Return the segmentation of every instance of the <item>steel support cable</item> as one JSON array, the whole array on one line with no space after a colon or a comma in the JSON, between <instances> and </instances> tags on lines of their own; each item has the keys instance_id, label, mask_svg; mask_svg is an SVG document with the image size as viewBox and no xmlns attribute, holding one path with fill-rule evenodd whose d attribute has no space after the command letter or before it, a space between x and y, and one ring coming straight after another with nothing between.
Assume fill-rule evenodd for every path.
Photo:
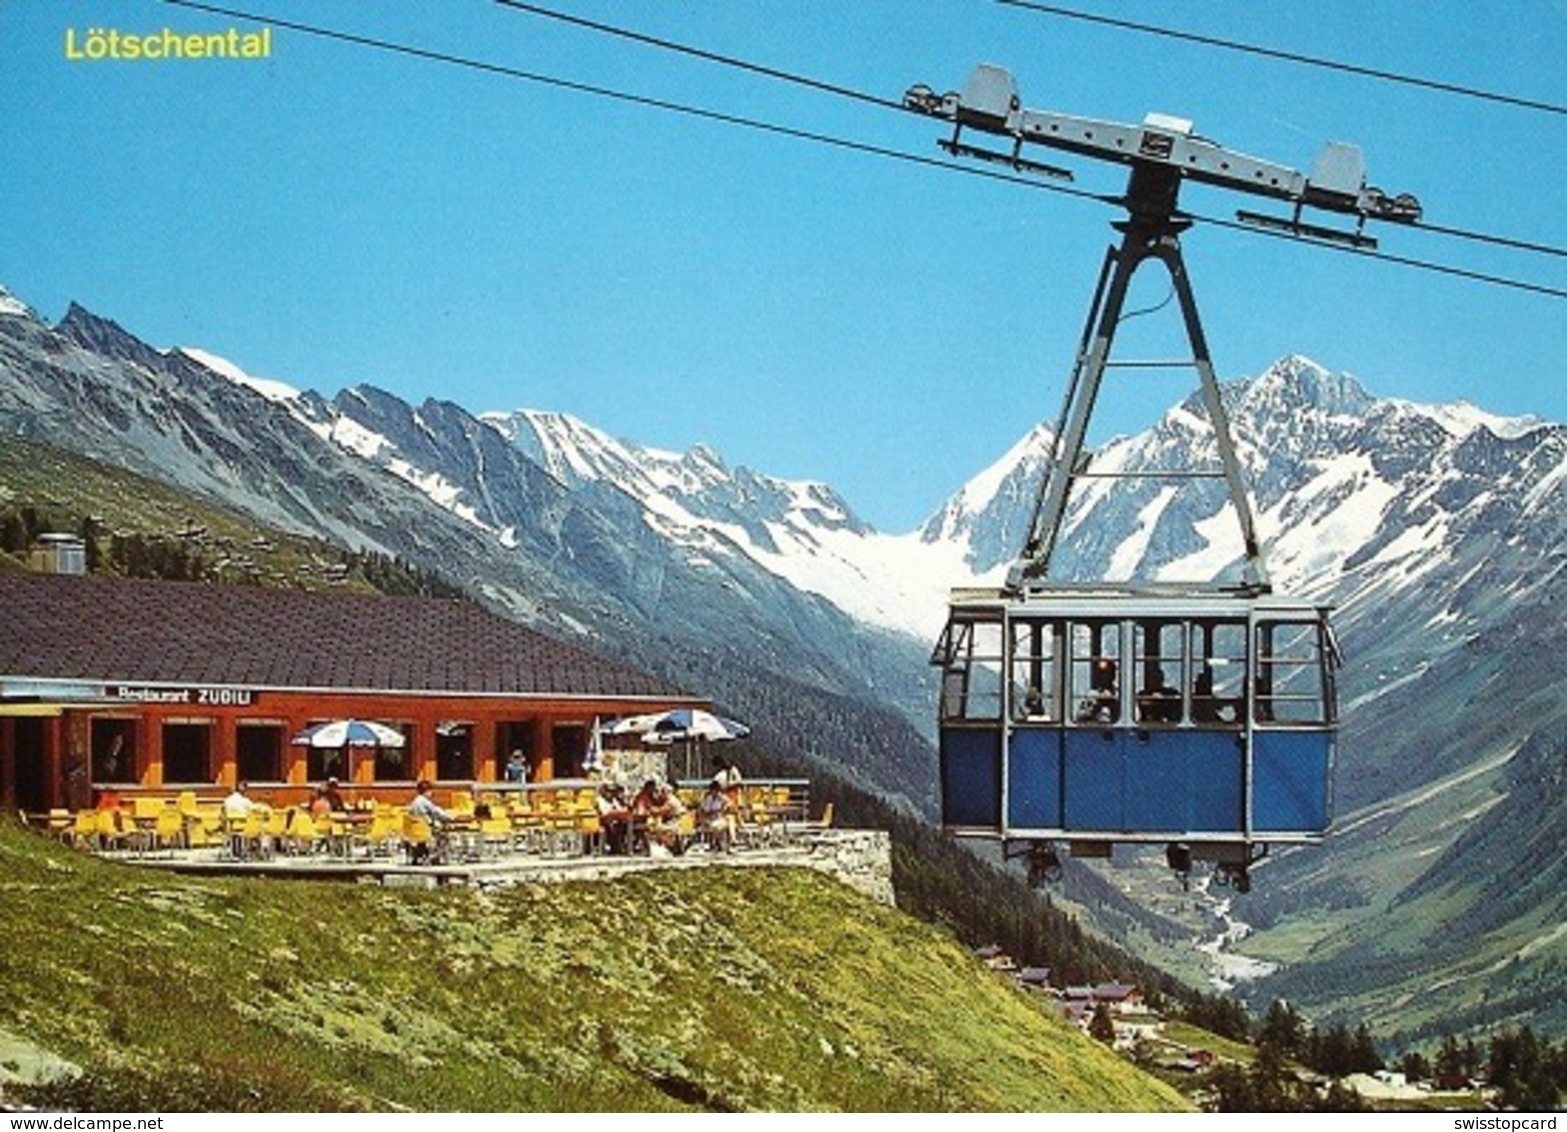
<instances>
[{"instance_id":1,"label":"steel support cable","mask_svg":"<svg viewBox=\"0 0 1567 1132\"><path fill-rule=\"evenodd\" d=\"M529 14L569 24L613 37L621 38L887 109L902 111L907 109L899 102L837 84L622 27L578 16L524 0L491 0L495 4ZM1511 237L1499 236L1441 225L1418 222L1410 226L1435 234L1555 256L1567 256L1567 249ZM997 0L1001 3L1143 30L1155 31L1200 42L1210 42L1204 37L1153 28L1041 4L1023 3L1019 0ZM1250 50L1249 46L1213 39L1215 45ZM1260 53L1292 58L1289 54L1256 49ZM1326 66L1337 66L1329 61L1300 59ZM1567 108L1550 108L1566 113Z\"/></svg>"},{"instance_id":2,"label":"steel support cable","mask_svg":"<svg viewBox=\"0 0 1567 1132\"><path fill-rule=\"evenodd\" d=\"M866 154L1116 206L1125 204L1121 194L1096 193L984 168L978 168L765 121L580 82L457 55L194 0L162 0L168 5L277 26L309 35L609 99ZM1328 250L1351 251L1365 257L1545 295L1567 299L1567 290L1372 250L1346 247L1215 218L1186 213L1192 220L1261 235L1307 242Z\"/></svg>"},{"instance_id":3,"label":"steel support cable","mask_svg":"<svg viewBox=\"0 0 1567 1132\"><path fill-rule=\"evenodd\" d=\"M1558 115L1567 115L1567 106L1369 67L1288 51L1276 49L1112 17L1030 0L996 0L1000 4L1050 15L1250 54L1406 85Z\"/></svg>"},{"instance_id":4,"label":"steel support cable","mask_svg":"<svg viewBox=\"0 0 1567 1132\"><path fill-rule=\"evenodd\" d=\"M1187 213L1181 214L1196 222L1261 236L1305 242L1325 250L1353 254L1366 258L1433 272L1561 299L1567 299L1567 288L1551 286L1386 252L1316 239L1310 236L1279 232L1236 221Z\"/></svg>"},{"instance_id":5,"label":"steel support cable","mask_svg":"<svg viewBox=\"0 0 1567 1132\"><path fill-rule=\"evenodd\" d=\"M196 0L162 0L166 4L244 20L266 23L307 35L456 66L551 87L779 135L922 166L1019 185L1116 206L1122 200L1119 194L1096 193L1068 186L1041 182L1024 176L932 158L818 132L605 87L368 36L265 15Z\"/></svg>"},{"instance_id":6,"label":"steel support cable","mask_svg":"<svg viewBox=\"0 0 1567 1132\"><path fill-rule=\"evenodd\" d=\"M491 0L495 4L537 16L577 26L600 33L641 43L834 95L889 109L904 110L901 102L729 55L722 54L664 38L593 20L521 0Z\"/></svg>"}]
</instances>

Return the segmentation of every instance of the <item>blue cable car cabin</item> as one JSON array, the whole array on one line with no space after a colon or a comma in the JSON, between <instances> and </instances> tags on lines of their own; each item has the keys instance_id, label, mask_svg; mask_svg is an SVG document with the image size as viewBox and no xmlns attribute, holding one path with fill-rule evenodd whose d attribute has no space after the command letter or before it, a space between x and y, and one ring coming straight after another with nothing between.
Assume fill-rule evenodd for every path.
<instances>
[{"instance_id":1,"label":"blue cable car cabin","mask_svg":"<svg viewBox=\"0 0 1567 1132\"><path fill-rule=\"evenodd\" d=\"M1147 596L1119 591L1033 591L1020 596L993 591L957 591L931 661L941 669L939 744L943 828L950 834L1038 847L1065 840L1075 856L1105 856L1115 842L1165 843L1173 866L1185 874L1194 858L1216 862L1221 877L1247 888L1247 868L1269 844L1320 841L1332 816L1331 778L1337 729L1334 676L1337 654L1325 608L1276 596L1205 594Z\"/></svg>"}]
</instances>

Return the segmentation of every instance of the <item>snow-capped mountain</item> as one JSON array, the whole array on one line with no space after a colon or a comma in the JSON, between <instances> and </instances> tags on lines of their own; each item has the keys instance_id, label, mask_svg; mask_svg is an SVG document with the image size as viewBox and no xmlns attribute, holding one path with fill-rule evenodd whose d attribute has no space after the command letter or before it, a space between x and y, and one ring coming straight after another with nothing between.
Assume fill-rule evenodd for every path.
<instances>
[{"instance_id":1,"label":"snow-capped mountain","mask_svg":"<svg viewBox=\"0 0 1567 1132\"><path fill-rule=\"evenodd\" d=\"M478 415L446 400L413 405L367 385L326 397L252 375L204 348L157 349L74 304L55 327L0 290L0 430L56 443L184 486L283 527L393 554L459 582L514 615L583 638L765 718L787 685L807 717L853 699L890 706L856 751L821 752L860 780L929 808L936 770L929 742L928 650L952 586L998 582L1022 545L1050 455L1051 430L1038 425L906 534L874 531L829 487L727 466L712 447L679 454L628 444L571 417L522 410ZM1567 837L1567 813L1559 803L1567 746L1567 663L1562 614L1567 543L1567 427L1496 417L1467 404L1432 406L1374 396L1352 378L1294 356L1223 390L1276 589L1333 602L1346 657L1337 830L1327 846L1270 860L1245 913L1261 929L1247 945L1266 950L1274 928L1293 950L1273 983L1302 1004L1348 1001L1401 1018L1439 953L1452 990L1435 1000L1453 1017L1482 1019L1464 988L1484 986L1486 1021L1524 1003L1567 946L1549 927L1567 917L1567 866L1551 847ZM1237 526L1213 480L1092 479L1072 502L1056 562L1060 576L1209 579L1236 569L1240 551ZM1152 429L1107 443L1094 457L1094 471L1169 471L1214 465L1213 441L1197 398L1172 407ZM1512 947L1524 958L1490 969Z\"/></svg>"},{"instance_id":2,"label":"snow-capped mountain","mask_svg":"<svg viewBox=\"0 0 1567 1132\"><path fill-rule=\"evenodd\" d=\"M948 588L963 570L949 546L933 544L914 535L887 535L872 529L827 484L784 480L741 467L729 468L715 450L701 445L683 454L631 445L567 415L520 410L508 413L484 413L482 418L573 490L611 488L629 495L640 509L642 521L666 541L685 550L691 563L706 564L739 554L802 591L821 596L857 620L926 639L939 628Z\"/></svg>"}]
</instances>

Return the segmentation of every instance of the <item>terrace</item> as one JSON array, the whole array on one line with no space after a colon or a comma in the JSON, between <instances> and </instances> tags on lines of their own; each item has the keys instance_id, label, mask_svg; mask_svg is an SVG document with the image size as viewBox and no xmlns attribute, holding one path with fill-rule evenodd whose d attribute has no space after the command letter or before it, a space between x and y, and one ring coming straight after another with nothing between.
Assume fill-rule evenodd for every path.
<instances>
[{"instance_id":1,"label":"terrace","mask_svg":"<svg viewBox=\"0 0 1567 1132\"><path fill-rule=\"evenodd\" d=\"M820 868L820 860L868 835L834 828L830 802L815 819L810 816L809 782L797 778L747 782L728 837L702 828L697 784L683 784L676 791L684 809L661 830L658 819L628 818L624 845L613 844L596 801L597 785L583 780L523 785L479 783L471 790L448 790L438 801L453 819L440 825L410 814L406 806L369 801L321 816L300 805L271 805L259 798L247 814L225 813L221 799L188 791L162 796L139 795L123 806L35 814L28 824L82 850L130 864L193 874L272 876L403 885L480 885L542 880L596 879L654 868L799 864Z\"/></svg>"}]
</instances>

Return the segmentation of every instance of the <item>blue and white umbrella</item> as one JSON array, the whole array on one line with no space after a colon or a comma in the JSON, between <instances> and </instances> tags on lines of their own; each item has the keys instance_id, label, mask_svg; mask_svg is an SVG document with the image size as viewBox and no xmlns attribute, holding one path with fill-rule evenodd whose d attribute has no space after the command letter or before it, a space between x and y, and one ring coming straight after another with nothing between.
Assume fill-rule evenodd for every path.
<instances>
[{"instance_id":1,"label":"blue and white umbrella","mask_svg":"<svg viewBox=\"0 0 1567 1132\"><path fill-rule=\"evenodd\" d=\"M308 727L292 738L292 744L342 752L344 765L339 773L351 781L352 777L349 754L352 747L361 747L402 749L406 744L406 738L401 732L380 723L350 718L317 724ZM329 754L325 759L328 769L337 757Z\"/></svg>"},{"instance_id":2,"label":"blue and white umbrella","mask_svg":"<svg viewBox=\"0 0 1567 1132\"><path fill-rule=\"evenodd\" d=\"M740 739L750 735L749 727L740 722L722 717L701 709L680 708L667 711L623 718L606 726L603 733L611 735L638 735L644 744L662 746L679 744L683 750L684 776L690 779L696 771L695 758L697 749L705 742L719 742Z\"/></svg>"},{"instance_id":3,"label":"blue and white umbrella","mask_svg":"<svg viewBox=\"0 0 1567 1132\"><path fill-rule=\"evenodd\" d=\"M350 746L400 748L405 747L406 739L401 732L380 723L356 719L342 719L309 726L293 738L292 744L320 748L338 749Z\"/></svg>"},{"instance_id":4,"label":"blue and white umbrella","mask_svg":"<svg viewBox=\"0 0 1567 1132\"><path fill-rule=\"evenodd\" d=\"M633 716L614 721L603 728L605 734L616 735L634 734L642 737L645 742L664 743L698 739L724 741L744 738L750 734L749 727L737 721L719 716L701 709L681 708L657 713Z\"/></svg>"}]
</instances>

